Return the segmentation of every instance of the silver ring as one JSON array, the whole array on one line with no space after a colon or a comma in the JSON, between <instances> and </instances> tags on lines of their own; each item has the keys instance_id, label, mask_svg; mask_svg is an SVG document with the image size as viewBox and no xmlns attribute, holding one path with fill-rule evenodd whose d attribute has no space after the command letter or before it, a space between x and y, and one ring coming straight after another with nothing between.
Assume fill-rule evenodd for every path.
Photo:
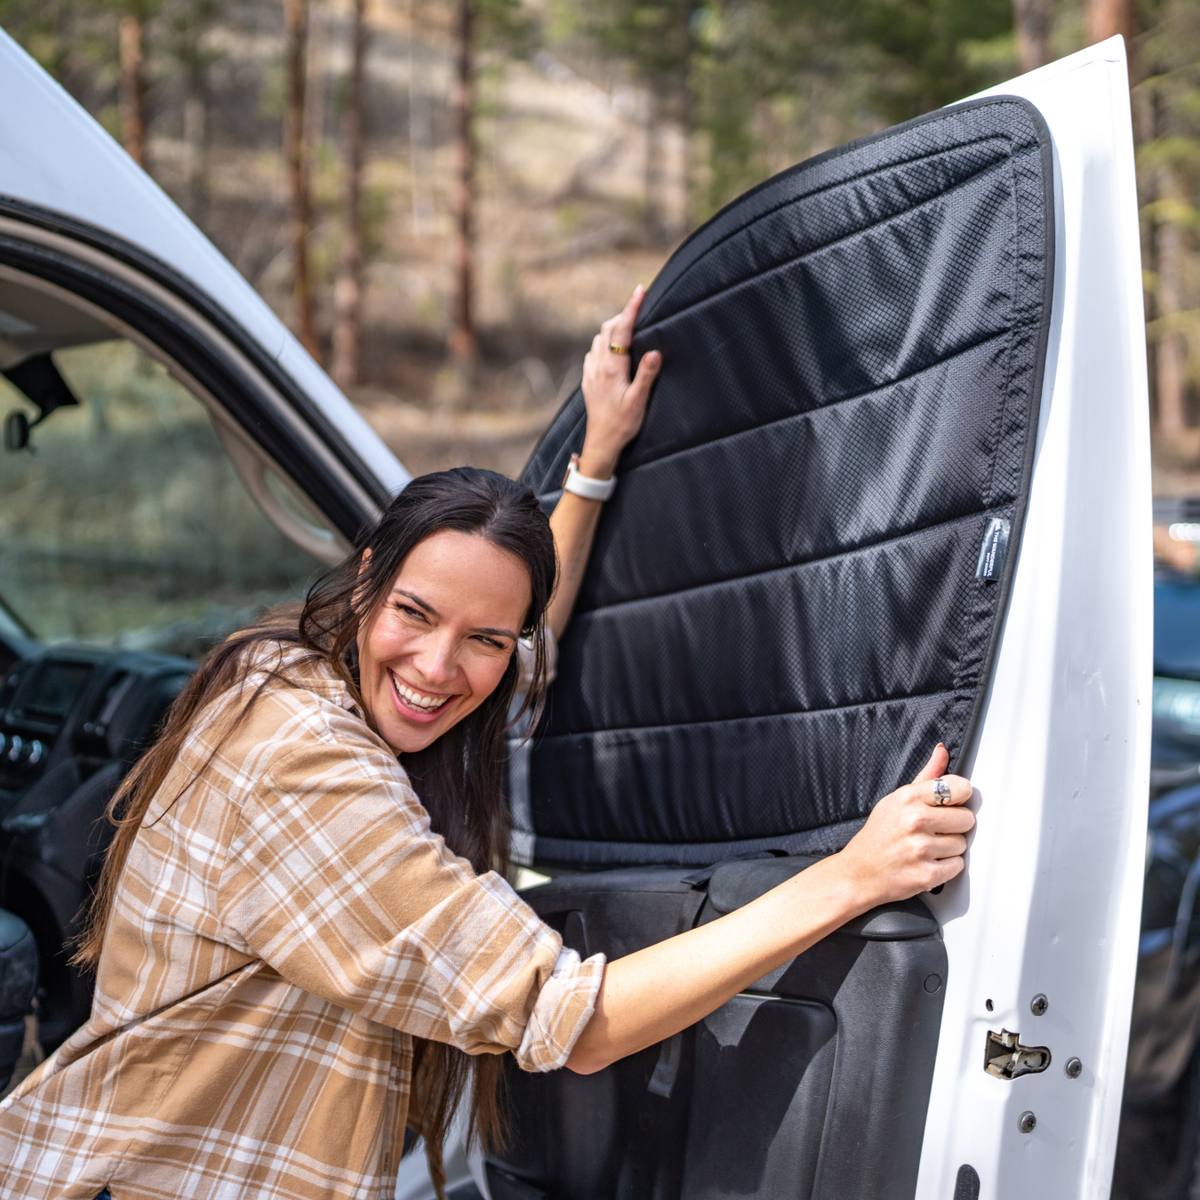
<instances>
[{"instance_id":1,"label":"silver ring","mask_svg":"<svg viewBox=\"0 0 1200 1200\"><path fill-rule=\"evenodd\" d=\"M951 789L949 783L943 778L939 778L933 781L933 793L936 798L939 805L945 805L949 801L951 794Z\"/></svg>"}]
</instances>

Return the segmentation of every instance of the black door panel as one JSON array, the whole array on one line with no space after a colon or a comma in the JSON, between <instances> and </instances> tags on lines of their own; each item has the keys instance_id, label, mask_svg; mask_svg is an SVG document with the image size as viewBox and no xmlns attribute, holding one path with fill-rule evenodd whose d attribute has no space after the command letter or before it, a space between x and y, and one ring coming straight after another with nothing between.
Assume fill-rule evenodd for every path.
<instances>
[{"instance_id":1,"label":"black door panel","mask_svg":"<svg viewBox=\"0 0 1200 1200\"><path fill-rule=\"evenodd\" d=\"M649 290L633 341L634 356L659 348L665 361L643 430L619 463L620 487L606 506L531 763L529 800L538 861L560 866L706 862L760 846L794 853L843 845L879 797L913 774L941 739L959 768L967 758L999 631L1019 538L1032 462L1053 279L1052 181L1049 136L1039 114L1024 101L1000 96L946 110L802 164L734 203L684 244ZM552 426L525 472L548 506L554 504L569 454L581 448L583 404L577 393ZM1009 548L981 566L981 550L1002 529Z\"/></svg>"},{"instance_id":2,"label":"black door panel","mask_svg":"<svg viewBox=\"0 0 1200 1200\"><path fill-rule=\"evenodd\" d=\"M703 1200L739 1196L842 1199L911 1195L915 1182L947 971L945 951L935 921L920 900L873 911L760 981L688 1031L590 1076L524 1074L510 1064L507 1091L515 1129L507 1149L491 1158L505 1188L527 1187L559 1200ZM655 868L563 877L525 894L534 907L578 951L619 957L732 911L813 863L811 857L729 862L689 877L678 868Z\"/></svg>"},{"instance_id":3,"label":"black door panel","mask_svg":"<svg viewBox=\"0 0 1200 1200\"><path fill-rule=\"evenodd\" d=\"M967 768L1016 563L1033 459L1054 276L1052 162L1048 129L1028 102L998 96L942 111L799 165L738 200L685 243L649 290L633 340L633 357L658 348L665 359L643 430L617 465L621 483L605 511L527 770L512 772L516 844L528 862L594 873L560 877L528 897L580 952L623 955L741 906L813 861L791 856L840 850L879 798L910 778L943 740L955 769ZM514 1141L490 1166L496 1196L668 1200L741 1196L841 1200L914 1195L947 974L945 949L929 909L913 900L854 921L678 1037L590 1077L511 1075ZM584 404L576 393L550 428L525 474L550 508L571 454L582 447Z\"/></svg>"}]
</instances>

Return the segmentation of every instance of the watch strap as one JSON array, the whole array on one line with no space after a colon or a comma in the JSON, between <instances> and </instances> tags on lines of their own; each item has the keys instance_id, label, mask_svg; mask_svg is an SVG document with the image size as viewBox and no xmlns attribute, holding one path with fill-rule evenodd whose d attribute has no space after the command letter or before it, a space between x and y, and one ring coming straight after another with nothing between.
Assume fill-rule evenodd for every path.
<instances>
[{"instance_id":1,"label":"watch strap","mask_svg":"<svg viewBox=\"0 0 1200 1200\"><path fill-rule=\"evenodd\" d=\"M580 474L573 460L568 466L567 472L563 485L563 490L591 500L606 501L611 497L616 487L617 479L615 475L604 481Z\"/></svg>"}]
</instances>

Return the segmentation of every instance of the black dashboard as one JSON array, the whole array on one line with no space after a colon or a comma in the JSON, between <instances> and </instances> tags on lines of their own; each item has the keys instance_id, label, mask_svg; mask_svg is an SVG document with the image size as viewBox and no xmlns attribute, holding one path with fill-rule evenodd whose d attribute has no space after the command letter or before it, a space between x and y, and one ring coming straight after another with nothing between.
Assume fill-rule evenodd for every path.
<instances>
[{"instance_id":1,"label":"black dashboard","mask_svg":"<svg viewBox=\"0 0 1200 1200\"><path fill-rule=\"evenodd\" d=\"M129 651L109 651L84 647L56 646L39 651L16 662L0 686L0 828L9 829L28 807L25 802L54 768L72 759L82 781L106 763L130 765L151 741L169 705L187 681L194 664L182 658Z\"/></svg>"},{"instance_id":2,"label":"black dashboard","mask_svg":"<svg viewBox=\"0 0 1200 1200\"><path fill-rule=\"evenodd\" d=\"M194 663L184 658L126 650L106 650L84 646L57 645L39 648L17 659L0 683L0 906L19 916L34 932L40 963L38 999L39 1041L48 1052L88 1017L92 981L70 963L70 940L78 933L80 917L89 902L113 828L103 815L123 776L154 739L170 706L194 670Z\"/></svg>"}]
</instances>

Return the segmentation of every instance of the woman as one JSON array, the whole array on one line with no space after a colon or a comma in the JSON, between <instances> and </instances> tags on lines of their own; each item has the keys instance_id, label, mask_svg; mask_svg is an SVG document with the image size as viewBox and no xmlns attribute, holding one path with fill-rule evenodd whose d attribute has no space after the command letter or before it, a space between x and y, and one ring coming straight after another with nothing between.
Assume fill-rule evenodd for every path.
<instances>
[{"instance_id":1,"label":"woman","mask_svg":"<svg viewBox=\"0 0 1200 1200\"><path fill-rule=\"evenodd\" d=\"M123 811L81 955L99 970L92 1016L0 1110L2 1196L152 1198L389 1196L407 1122L437 1147L472 1071L471 1127L486 1143L501 1134L496 1092L500 1053L511 1051L524 1069L590 1072L678 1032L860 912L944 883L963 869L969 783L942 775L948 760L940 745L917 782L883 799L850 845L732 915L607 965L600 955L581 962L503 881L507 829L499 785L507 715L518 685L518 638L532 639L534 696L546 670L545 625L564 625L590 543L600 502L568 491L550 526L529 490L489 472L462 470L416 479L391 506L364 546L311 592L299 621L262 626L231 638L202 665L173 710L162 738L131 774L118 799ZM578 465L584 492L601 485L640 423L657 362L647 356L631 384L625 355L640 292L603 330L584 364L589 427ZM563 563L557 593L555 540Z\"/></svg>"}]
</instances>

